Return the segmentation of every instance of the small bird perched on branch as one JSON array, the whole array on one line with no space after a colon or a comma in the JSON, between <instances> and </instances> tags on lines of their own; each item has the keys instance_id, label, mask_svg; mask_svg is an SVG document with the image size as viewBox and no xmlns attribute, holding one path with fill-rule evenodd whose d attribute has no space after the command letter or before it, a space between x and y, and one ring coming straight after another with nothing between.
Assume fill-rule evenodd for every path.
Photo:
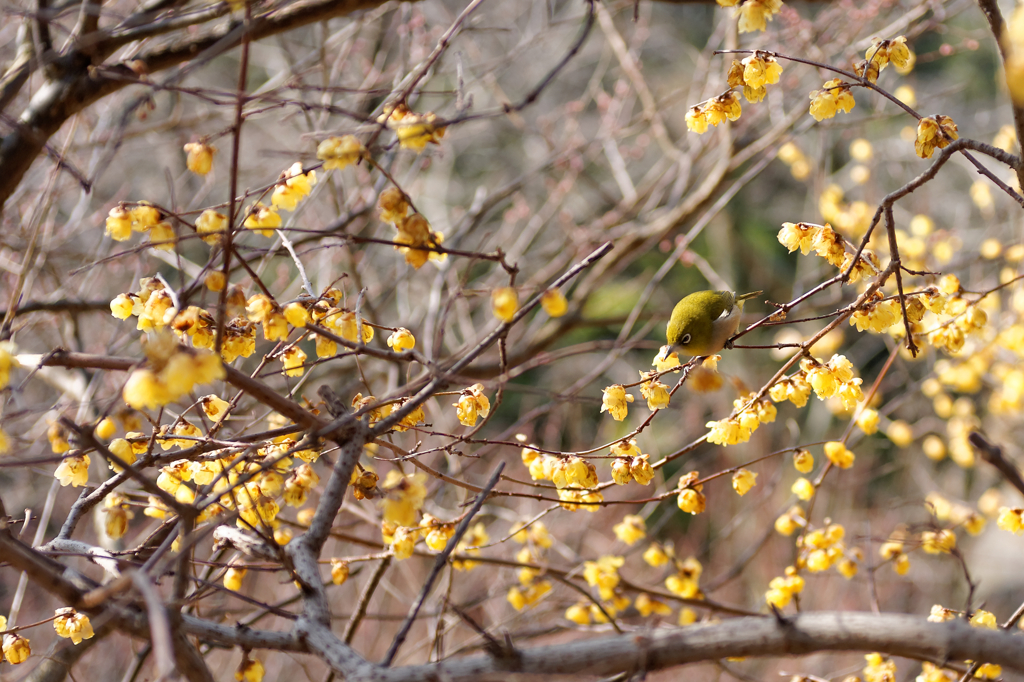
<instances>
[{"instance_id":1,"label":"small bird perched on branch","mask_svg":"<svg viewBox=\"0 0 1024 682\"><path fill-rule=\"evenodd\" d=\"M724 348L727 340L737 332L744 301L763 292L759 291L738 295L734 292L706 290L693 293L680 300L673 309L666 331L667 340L670 347L669 352L680 351L692 356L707 356L716 353Z\"/></svg>"}]
</instances>

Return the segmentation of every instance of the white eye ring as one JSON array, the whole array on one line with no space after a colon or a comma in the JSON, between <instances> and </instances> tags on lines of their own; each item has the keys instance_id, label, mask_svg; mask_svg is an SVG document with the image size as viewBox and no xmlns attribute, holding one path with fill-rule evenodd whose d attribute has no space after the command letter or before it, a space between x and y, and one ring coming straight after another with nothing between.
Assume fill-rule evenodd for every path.
<instances>
[{"instance_id":1,"label":"white eye ring","mask_svg":"<svg viewBox=\"0 0 1024 682\"><path fill-rule=\"evenodd\" d=\"M687 334L682 337L680 344L685 345L689 343L691 339L691 334Z\"/></svg>"}]
</instances>

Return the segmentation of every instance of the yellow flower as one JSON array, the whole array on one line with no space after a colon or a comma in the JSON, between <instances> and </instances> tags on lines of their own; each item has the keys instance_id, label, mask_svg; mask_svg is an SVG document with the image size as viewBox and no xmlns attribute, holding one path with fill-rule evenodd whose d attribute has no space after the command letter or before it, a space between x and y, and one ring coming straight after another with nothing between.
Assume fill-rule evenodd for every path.
<instances>
[{"instance_id":1,"label":"yellow flower","mask_svg":"<svg viewBox=\"0 0 1024 682\"><path fill-rule=\"evenodd\" d=\"M732 485L735 491L741 496L745 495L751 488L755 486L757 474L745 469L741 469L733 473L732 481Z\"/></svg>"},{"instance_id":2,"label":"yellow flower","mask_svg":"<svg viewBox=\"0 0 1024 682\"><path fill-rule=\"evenodd\" d=\"M813 469L814 463L814 459L812 454L805 450L801 449L794 452L793 462L795 469L801 473L808 473Z\"/></svg>"},{"instance_id":3,"label":"yellow flower","mask_svg":"<svg viewBox=\"0 0 1024 682\"><path fill-rule=\"evenodd\" d=\"M54 476L60 480L61 486L65 487L70 484L73 487L84 486L88 484L88 473L90 459L87 454L74 455L69 456L62 460L55 471Z\"/></svg>"},{"instance_id":4,"label":"yellow flower","mask_svg":"<svg viewBox=\"0 0 1024 682\"><path fill-rule=\"evenodd\" d=\"M774 524L775 530L779 533L786 536L790 536L797 530L806 525L806 517L802 508L798 505L794 505L782 515L777 518Z\"/></svg>"},{"instance_id":5,"label":"yellow flower","mask_svg":"<svg viewBox=\"0 0 1024 682\"><path fill-rule=\"evenodd\" d=\"M489 400L483 392L484 386L479 383L463 390L458 402L452 405L457 407L457 418L462 425L471 427L475 425L478 415L485 418L489 415L490 405Z\"/></svg>"},{"instance_id":6,"label":"yellow flower","mask_svg":"<svg viewBox=\"0 0 1024 682\"><path fill-rule=\"evenodd\" d=\"M873 653L865 655L866 664L863 671L866 682L889 682L896 679L896 667L895 662L890 659L883 659L882 655L877 653Z\"/></svg>"},{"instance_id":7,"label":"yellow flower","mask_svg":"<svg viewBox=\"0 0 1024 682\"><path fill-rule=\"evenodd\" d=\"M829 460L836 466L842 469L850 468L853 465L855 457L853 453L847 449L844 443L836 441L829 441L824 446L824 451Z\"/></svg>"},{"instance_id":8,"label":"yellow flower","mask_svg":"<svg viewBox=\"0 0 1024 682\"><path fill-rule=\"evenodd\" d=\"M399 328L388 337L387 344L396 352L401 352L414 349L415 344L415 338L409 330L404 328Z\"/></svg>"},{"instance_id":9,"label":"yellow flower","mask_svg":"<svg viewBox=\"0 0 1024 682\"><path fill-rule=\"evenodd\" d=\"M811 101L809 113L818 121L833 117L841 110L847 113L854 107L855 101L848 84L843 83L840 79L832 79L824 84L822 90L813 91L810 95Z\"/></svg>"},{"instance_id":10,"label":"yellow flower","mask_svg":"<svg viewBox=\"0 0 1024 682\"><path fill-rule=\"evenodd\" d=\"M220 243L223 233L227 231L228 226L227 221L227 216L211 209L205 209L196 220L196 226L197 232L205 243L212 245Z\"/></svg>"},{"instance_id":11,"label":"yellow flower","mask_svg":"<svg viewBox=\"0 0 1024 682\"><path fill-rule=\"evenodd\" d=\"M739 15L738 30L741 33L766 30L767 21L771 20L781 9L783 0L745 0L740 6L738 10Z\"/></svg>"},{"instance_id":12,"label":"yellow flower","mask_svg":"<svg viewBox=\"0 0 1024 682\"><path fill-rule=\"evenodd\" d=\"M734 418L727 418L719 421L711 421L706 423L706 426L711 429L707 438L708 442L716 444L726 445L742 443L748 441L752 432L751 425L756 429L757 419L745 425Z\"/></svg>"},{"instance_id":13,"label":"yellow flower","mask_svg":"<svg viewBox=\"0 0 1024 682\"><path fill-rule=\"evenodd\" d=\"M281 174L271 198L272 203L275 208L290 211L294 211L300 201L311 192L313 185L317 183L315 171L311 170L307 173L303 173L303 168L301 162L296 162Z\"/></svg>"},{"instance_id":14,"label":"yellow flower","mask_svg":"<svg viewBox=\"0 0 1024 682\"><path fill-rule=\"evenodd\" d=\"M218 151L214 147L203 142L185 144L183 148L187 155L186 163L187 169L198 175L203 176L209 173L212 169L213 155Z\"/></svg>"},{"instance_id":15,"label":"yellow flower","mask_svg":"<svg viewBox=\"0 0 1024 682\"><path fill-rule=\"evenodd\" d=\"M308 324L311 318L308 310L305 306L298 302L293 302L286 305L283 310L284 317L290 325L297 328L303 328Z\"/></svg>"},{"instance_id":16,"label":"yellow flower","mask_svg":"<svg viewBox=\"0 0 1024 682\"><path fill-rule=\"evenodd\" d=\"M651 544L643 555L643 560L652 567L659 567L666 564L670 560L659 544Z\"/></svg>"},{"instance_id":17,"label":"yellow flower","mask_svg":"<svg viewBox=\"0 0 1024 682\"><path fill-rule=\"evenodd\" d=\"M228 567L223 578L223 584L226 589L237 592L241 590L243 579L248 570L243 566L237 566L233 565Z\"/></svg>"},{"instance_id":18,"label":"yellow flower","mask_svg":"<svg viewBox=\"0 0 1024 682\"><path fill-rule=\"evenodd\" d=\"M958 130L954 121L947 116L939 114L934 116L922 118L919 122L915 144L915 151L920 158L930 158L936 148L941 149L958 139Z\"/></svg>"},{"instance_id":19,"label":"yellow flower","mask_svg":"<svg viewBox=\"0 0 1024 682\"><path fill-rule=\"evenodd\" d=\"M590 623L589 606L585 604L575 604L567 609L565 612L564 617L571 622L581 625L589 625Z\"/></svg>"},{"instance_id":20,"label":"yellow flower","mask_svg":"<svg viewBox=\"0 0 1024 682\"><path fill-rule=\"evenodd\" d=\"M405 218L410 208L406 195L402 191L396 187L386 189L381 193L378 199L378 203L379 215L382 221L396 224Z\"/></svg>"},{"instance_id":21,"label":"yellow flower","mask_svg":"<svg viewBox=\"0 0 1024 682\"><path fill-rule=\"evenodd\" d=\"M814 495L815 490L813 484L808 479L801 477L791 486L791 491L799 500L807 501L811 499Z\"/></svg>"},{"instance_id":22,"label":"yellow flower","mask_svg":"<svg viewBox=\"0 0 1024 682\"><path fill-rule=\"evenodd\" d=\"M248 229L256 232L266 237L273 237L274 231L282 226L282 220L275 208L267 207L261 203L257 203L249 209L249 213L245 219L243 225Z\"/></svg>"},{"instance_id":23,"label":"yellow flower","mask_svg":"<svg viewBox=\"0 0 1024 682\"><path fill-rule=\"evenodd\" d=\"M2 647L4 655L9 664L15 665L22 663L31 655L30 640L15 633L13 634L4 635ZM5 625L0 629L7 629Z\"/></svg>"},{"instance_id":24,"label":"yellow flower","mask_svg":"<svg viewBox=\"0 0 1024 682\"><path fill-rule=\"evenodd\" d=\"M402 526L411 527L416 526L416 513L421 509L426 497L426 474L421 472L405 475L396 470L390 470L381 486L385 492L385 496L382 502L384 519Z\"/></svg>"},{"instance_id":25,"label":"yellow flower","mask_svg":"<svg viewBox=\"0 0 1024 682\"><path fill-rule=\"evenodd\" d=\"M700 134L706 132L708 128L708 121L703 106L698 105L690 108L687 112L684 117L688 130ZM108 218L108 232L110 231ZM128 234L130 237L130 229Z\"/></svg>"},{"instance_id":26,"label":"yellow flower","mask_svg":"<svg viewBox=\"0 0 1024 682\"><path fill-rule=\"evenodd\" d=\"M681 365L677 352L668 353L670 346L666 345L661 347L658 354L654 359L652 363L656 368L659 373Z\"/></svg>"},{"instance_id":27,"label":"yellow flower","mask_svg":"<svg viewBox=\"0 0 1024 682\"><path fill-rule=\"evenodd\" d=\"M995 616L993 613L979 609L970 617L970 626L991 629L998 629L998 624Z\"/></svg>"},{"instance_id":28,"label":"yellow flower","mask_svg":"<svg viewBox=\"0 0 1024 682\"><path fill-rule=\"evenodd\" d=\"M210 394L202 397L199 402L203 411L209 418L215 422L219 422L225 417L230 404L224 400L215 395Z\"/></svg>"},{"instance_id":29,"label":"yellow flower","mask_svg":"<svg viewBox=\"0 0 1024 682\"><path fill-rule=\"evenodd\" d=\"M131 236L132 219L130 212L120 205L111 209L108 214L105 225L106 231L115 241L127 241Z\"/></svg>"},{"instance_id":30,"label":"yellow flower","mask_svg":"<svg viewBox=\"0 0 1024 682\"><path fill-rule=\"evenodd\" d=\"M682 511L696 515L703 512L706 507L706 497L700 492L691 488L687 488L679 492L677 498L677 505Z\"/></svg>"},{"instance_id":31,"label":"yellow flower","mask_svg":"<svg viewBox=\"0 0 1024 682\"><path fill-rule=\"evenodd\" d=\"M366 149L354 135L347 135L342 137L330 137L320 142L317 148L317 158L324 161L324 170L342 169L358 161L366 153Z\"/></svg>"},{"instance_id":32,"label":"yellow flower","mask_svg":"<svg viewBox=\"0 0 1024 682\"><path fill-rule=\"evenodd\" d=\"M348 579L350 572L349 562L338 559L331 559L331 575L333 584L337 585L341 585Z\"/></svg>"},{"instance_id":33,"label":"yellow flower","mask_svg":"<svg viewBox=\"0 0 1024 682\"><path fill-rule=\"evenodd\" d=\"M387 127L394 130L402 148L420 152L429 144L439 144L445 133L445 127L439 124L436 114L429 112L421 114L410 111L403 102L379 117L378 121L386 123Z\"/></svg>"},{"instance_id":34,"label":"yellow flower","mask_svg":"<svg viewBox=\"0 0 1024 682\"><path fill-rule=\"evenodd\" d=\"M949 553L956 545L956 536L952 531L945 529L937 531L924 531L921 536L922 548L926 553L932 554Z\"/></svg>"},{"instance_id":35,"label":"yellow flower","mask_svg":"<svg viewBox=\"0 0 1024 682\"><path fill-rule=\"evenodd\" d=\"M646 527L643 518L637 515L627 515L623 517L622 521L614 526L613 530L617 538L628 545L632 545L646 536Z\"/></svg>"},{"instance_id":36,"label":"yellow flower","mask_svg":"<svg viewBox=\"0 0 1024 682\"><path fill-rule=\"evenodd\" d=\"M495 289L492 293L492 311L495 317L503 322L508 323L514 319L515 315L519 308L517 293L514 288L508 287Z\"/></svg>"},{"instance_id":37,"label":"yellow flower","mask_svg":"<svg viewBox=\"0 0 1024 682\"><path fill-rule=\"evenodd\" d=\"M857 424L866 435L870 435L878 431L879 415L875 410L869 408L865 408L860 411L855 420Z\"/></svg>"},{"instance_id":38,"label":"yellow flower","mask_svg":"<svg viewBox=\"0 0 1024 682\"><path fill-rule=\"evenodd\" d=\"M83 640L92 638L94 634L91 624L87 616L70 607L56 609L56 617L54 621L54 628L60 637L72 639L73 643L77 645Z\"/></svg>"},{"instance_id":39,"label":"yellow flower","mask_svg":"<svg viewBox=\"0 0 1024 682\"><path fill-rule=\"evenodd\" d=\"M664 616L670 615L672 610L668 605L656 599L645 593L641 593L634 601L634 605L643 617L648 617L653 614Z\"/></svg>"},{"instance_id":40,"label":"yellow flower","mask_svg":"<svg viewBox=\"0 0 1024 682\"><path fill-rule=\"evenodd\" d=\"M541 298L541 305L550 317L557 318L565 315L568 309L568 303L563 293L557 289L550 289L545 291Z\"/></svg>"},{"instance_id":41,"label":"yellow flower","mask_svg":"<svg viewBox=\"0 0 1024 682\"><path fill-rule=\"evenodd\" d=\"M629 467L630 473L633 479L641 485L648 485L654 477L654 471L649 462L649 455L644 454L630 458Z\"/></svg>"},{"instance_id":42,"label":"yellow flower","mask_svg":"<svg viewBox=\"0 0 1024 682\"><path fill-rule=\"evenodd\" d=\"M662 409L668 406L670 398L667 386L654 377L655 373L639 371L642 382L640 389L641 394L647 401L649 409L653 411Z\"/></svg>"},{"instance_id":43,"label":"yellow flower","mask_svg":"<svg viewBox=\"0 0 1024 682\"><path fill-rule=\"evenodd\" d=\"M608 412L617 421L622 421L626 418L628 411L628 403L633 402L633 396L626 393L625 388L621 385L613 385L603 389L603 400L600 412Z\"/></svg>"},{"instance_id":44,"label":"yellow flower","mask_svg":"<svg viewBox=\"0 0 1024 682\"><path fill-rule=\"evenodd\" d=\"M235 678L237 682L262 682L264 675L264 668L261 662L257 659L249 659L247 654L235 672Z\"/></svg>"},{"instance_id":45,"label":"yellow flower","mask_svg":"<svg viewBox=\"0 0 1024 682\"><path fill-rule=\"evenodd\" d=\"M304 365L307 358L306 354L297 346L291 346L282 354L281 359L287 376L303 376L305 369Z\"/></svg>"},{"instance_id":46,"label":"yellow flower","mask_svg":"<svg viewBox=\"0 0 1024 682\"><path fill-rule=\"evenodd\" d=\"M1001 529L1019 535L1024 533L1024 509L1020 508L1012 508L1004 506L998 509L997 526Z\"/></svg>"}]
</instances>

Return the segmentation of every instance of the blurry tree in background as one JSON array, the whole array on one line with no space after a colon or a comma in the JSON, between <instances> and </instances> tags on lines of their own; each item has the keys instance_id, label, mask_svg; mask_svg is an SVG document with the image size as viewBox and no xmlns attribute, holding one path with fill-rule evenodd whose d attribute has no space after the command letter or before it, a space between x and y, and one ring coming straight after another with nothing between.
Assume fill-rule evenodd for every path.
<instances>
[{"instance_id":1,"label":"blurry tree in background","mask_svg":"<svg viewBox=\"0 0 1024 682\"><path fill-rule=\"evenodd\" d=\"M0 605L4 680L147 679L469 680L577 673L626 679L688 663L700 678L768 679L780 674L937 681L1024 673L1017 631L1024 610L1021 431L1024 408L1024 255L1019 138L1024 131L1024 11L987 0L666 3L271 0L36 3L3 5L0 93L0 317ZM741 331L720 357L681 359L662 348L666 318L682 295L705 288L765 292L747 302Z\"/></svg>"}]
</instances>

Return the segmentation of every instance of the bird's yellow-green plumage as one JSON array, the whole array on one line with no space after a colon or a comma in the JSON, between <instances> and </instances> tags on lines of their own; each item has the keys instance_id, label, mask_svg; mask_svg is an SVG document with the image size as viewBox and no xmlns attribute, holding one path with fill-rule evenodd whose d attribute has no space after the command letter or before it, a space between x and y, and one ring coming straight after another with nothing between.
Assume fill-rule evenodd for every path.
<instances>
[{"instance_id":1,"label":"bird's yellow-green plumage","mask_svg":"<svg viewBox=\"0 0 1024 682\"><path fill-rule=\"evenodd\" d=\"M707 356L722 350L728 338L735 334L738 328L744 300L760 294L760 291L737 296L733 291L700 291L689 295L679 301L673 310L666 331L667 340L673 351L680 351L693 356Z\"/></svg>"}]
</instances>

